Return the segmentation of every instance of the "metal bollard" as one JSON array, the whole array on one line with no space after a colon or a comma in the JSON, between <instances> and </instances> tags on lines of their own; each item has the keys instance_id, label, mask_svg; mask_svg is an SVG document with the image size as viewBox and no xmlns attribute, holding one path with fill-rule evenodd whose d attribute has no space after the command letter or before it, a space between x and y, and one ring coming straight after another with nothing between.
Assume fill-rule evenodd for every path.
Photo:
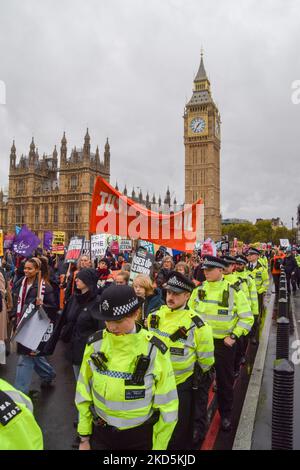
<instances>
[{"instance_id":1,"label":"metal bollard","mask_svg":"<svg viewBox=\"0 0 300 470\"><path fill-rule=\"evenodd\" d=\"M280 287L279 292L279 299L287 299L287 289L282 287Z\"/></svg>"},{"instance_id":2,"label":"metal bollard","mask_svg":"<svg viewBox=\"0 0 300 470\"><path fill-rule=\"evenodd\" d=\"M285 359L279 359L274 362L273 377L273 391L272 414L272 450L293 450L293 426L294 404L294 367L293 363Z\"/></svg>"},{"instance_id":3,"label":"metal bollard","mask_svg":"<svg viewBox=\"0 0 300 470\"><path fill-rule=\"evenodd\" d=\"M289 359L289 319L285 317L280 317L277 321L277 327L276 350L276 359Z\"/></svg>"},{"instance_id":4,"label":"metal bollard","mask_svg":"<svg viewBox=\"0 0 300 470\"><path fill-rule=\"evenodd\" d=\"M278 317L288 317L288 300L285 298L280 298L278 302Z\"/></svg>"}]
</instances>

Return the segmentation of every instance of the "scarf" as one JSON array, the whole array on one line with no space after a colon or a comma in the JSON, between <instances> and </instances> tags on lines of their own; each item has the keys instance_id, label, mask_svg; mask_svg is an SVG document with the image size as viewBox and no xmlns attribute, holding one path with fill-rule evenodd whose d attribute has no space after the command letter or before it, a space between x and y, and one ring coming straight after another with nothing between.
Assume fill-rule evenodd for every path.
<instances>
[{"instance_id":1,"label":"scarf","mask_svg":"<svg viewBox=\"0 0 300 470\"><path fill-rule=\"evenodd\" d=\"M17 325L22 318L24 311L25 302L27 295L28 280L25 276L22 281L21 286L19 292L17 307ZM41 280L40 291L40 297L43 302L44 299L45 291L46 287L45 282L44 280ZM34 283L33 283L30 288L33 287Z\"/></svg>"}]
</instances>

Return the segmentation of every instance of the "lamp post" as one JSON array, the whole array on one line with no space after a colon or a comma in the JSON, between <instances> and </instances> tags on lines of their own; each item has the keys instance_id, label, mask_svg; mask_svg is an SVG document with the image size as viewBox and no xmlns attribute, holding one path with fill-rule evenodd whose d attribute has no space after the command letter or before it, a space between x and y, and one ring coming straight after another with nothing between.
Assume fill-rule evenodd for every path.
<instances>
[{"instance_id":1,"label":"lamp post","mask_svg":"<svg viewBox=\"0 0 300 470\"><path fill-rule=\"evenodd\" d=\"M292 222L292 231L294 227L294 217L291 218Z\"/></svg>"}]
</instances>

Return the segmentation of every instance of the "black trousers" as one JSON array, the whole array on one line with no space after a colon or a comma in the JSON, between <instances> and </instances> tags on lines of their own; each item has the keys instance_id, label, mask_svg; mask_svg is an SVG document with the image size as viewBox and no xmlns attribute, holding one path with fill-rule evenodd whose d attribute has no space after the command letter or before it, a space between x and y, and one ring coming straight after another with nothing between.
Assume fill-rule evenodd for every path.
<instances>
[{"instance_id":1,"label":"black trousers","mask_svg":"<svg viewBox=\"0 0 300 470\"><path fill-rule=\"evenodd\" d=\"M209 389L212 382L212 376L210 372L206 372L208 373L203 374L197 382L193 390L193 438L194 444L196 444L204 439L207 431L207 415L208 401Z\"/></svg>"},{"instance_id":2,"label":"black trousers","mask_svg":"<svg viewBox=\"0 0 300 470\"><path fill-rule=\"evenodd\" d=\"M236 345L230 347L225 345L223 339L214 339L215 355L215 364L216 374L217 392L218 406L221 418L230 418L233 406L233 398L234 392L233 388L234 382L234 365L235 361Z\"/></svg>"},{"instance_id":3,"label":"black trousers","mask_svg":"<svg viewBox=\"0 0 300 470\"><path fill-rule=\"evenodd\" d=\"M193 375L182 384L178 385L177 390L179 401L178 417L178 421L174 430L173 434L169 443L168 450L192 450L193 419Z\"/></svg>"},{"instance_id":4,"label":"black trousers","mask_svg":"<svg viewBox=\"0 0 300 470\"><path fill-rule=\"evenodd\" d=\"M292 273L286 273L287 285L287 289L289 294L291 294L291 286L292 284L292 288L293 292L296 292L297 287L296 282L296 276L291 274Z\"/></svg>"},{"instance_id":5,"label":"black trousers","mask_svg":"<svg viewBox=\"0 0 300 470\"><path fill-rule=\"evenodd\" d=\"M280 274L272 274L275 287L275 293L278 294L279 294L279 288L280 278Z\"/></svg>"},{"instance_id":6,"label":"black trousers","mask_svg":"<svg viewBox=\"0 0 300 470\"><path fill-rule=\"evenodd\" d=\"M238 371L240 367L241 359L245 356L248 344L249 339L249 335L245 336L243 335L237 339L236 344L235 362L234 365L234 371Z\"/></svg>"},{"instance_id":7,"label":"black trousers","mask_svg":"<svg viewBox=\"0 0 300 470\"><path fill-rule=\"evenodd\" d=\"M121 431L113 430L98 426L94 426L94 428L91 440L91 448L94 450L110 450L114 451L123 450L152 450L153 424L148 424L146 423L142 425L131 429Z\"/></svg>"}]
</instances>

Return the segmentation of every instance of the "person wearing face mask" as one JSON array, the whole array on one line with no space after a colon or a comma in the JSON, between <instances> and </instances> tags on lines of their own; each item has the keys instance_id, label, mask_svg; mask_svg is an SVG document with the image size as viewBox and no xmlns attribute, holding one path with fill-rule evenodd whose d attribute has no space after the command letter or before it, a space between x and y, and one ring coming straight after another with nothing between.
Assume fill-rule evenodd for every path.
<instances>
[{"instance_id":1,"label":"person wearing face mask","mask_svg":"<svg viewBox=\"0 0 300 470\"><path fill-rule=\"evenodd\" d=\"M105 321L106 329L97 332L88 339L77 383L75 402L79 413L78 433L81 440L79 450L165 450L177 421L178 403L174 374L168 349L164 342L142 328L136 321L140 314L139 310L142 302L137 296L133 288L125 285L113 285L103 291L100 304L99 319Z\"/></svg>"},{"instance_id":2,"label":"person wearing face mask","mask_svg":"<svg viewBox=\"0 0 300 470\"><path fill-rule=\"evenodd\" d=\"M167 305L162 307L157 311L148 315L147 322L149 330L165 341L170 348L171 358L175 374L179 403L179 413L178 422L169 445L169 450L188 450L199 441L203 440L205 436L207 420L207 408L209 381L210 377L208 373L214 362L214 347L211 327L200 318L187 304L195 286L191 280L179 272L172 271L169 275L165 288L167 292L166 301ZM195 410L197 410L197 420L195 420ZM198 390L195 394L193 389Z\"/></svg>"},{"instance_id":3,"label":"person wearing face mask","mask_svg":"<svg viewBox=\"0 0 300 470\"><path fill-rule=\"evenodd\" d=\"M14 308L14 316L17 326L30 303L36 306L42 306L44 310L50 319L55 321L58 307L53 290L49 283L39 275L41 268L41 261L37 258L31 258L25 262L24 271L25 275L14 288L18 295L18 301ZM19 356L16 373L15 387L28 395L33 373L34 370L42 379L41 387L48 387L56 376L54 369L48 362L43 354L39 352L39 346L36 351L32 351L18 342L17 345L17 352Z\"/></svg>"},{"instance_id":4,"label":"person wearing face mask","mask_svg":"<svg viewBox=\"0 0 300 470\"><path fill-rule=\"evenodd\" d=\"M98 316L100 297L98 296L97 281L97 276L94 269L90 268L82 268L76 275L75 282L76 290L68 302L65 313L66 323L63 328L61 335L61 339L65 342L70 344L70 357L73 367L75 377L77 380L81 364L85 347L88 337L98 330L104 327L104 322L99 321Z\"/></svg>"}]
</instances>

